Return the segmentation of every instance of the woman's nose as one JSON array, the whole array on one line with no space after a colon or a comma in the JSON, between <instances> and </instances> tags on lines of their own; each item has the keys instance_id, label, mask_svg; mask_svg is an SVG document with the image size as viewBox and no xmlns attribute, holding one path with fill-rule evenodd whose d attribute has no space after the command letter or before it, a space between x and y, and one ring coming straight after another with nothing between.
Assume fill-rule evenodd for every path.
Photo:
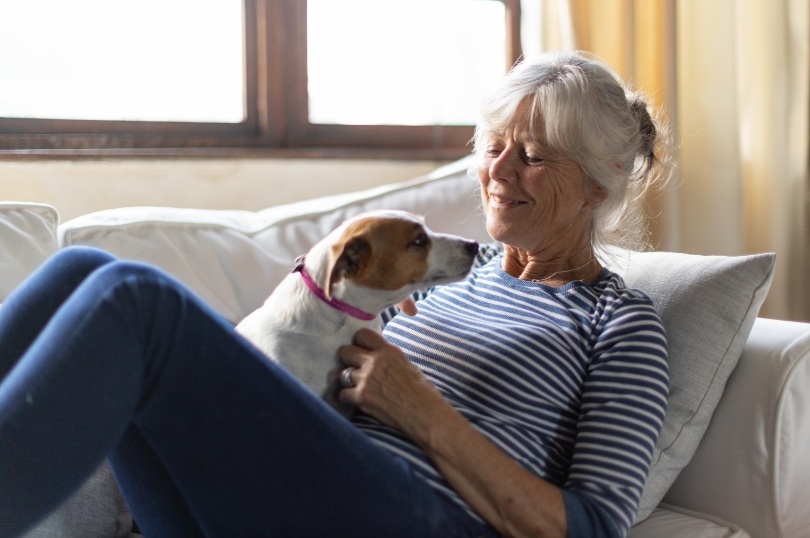
<instances>
[{"instance_id":1,"label":"woman's nose","mask_svg":"<svg viewBox=\"0 0 810 538\"><path fill-rule=\"evenodd\" d=\"M514 181L517 177L516 164L515 159L517 155L513 148L507 147L495 158L490 163L489 171L491 179L510 181Z\"/></svg>"}]
</instances>

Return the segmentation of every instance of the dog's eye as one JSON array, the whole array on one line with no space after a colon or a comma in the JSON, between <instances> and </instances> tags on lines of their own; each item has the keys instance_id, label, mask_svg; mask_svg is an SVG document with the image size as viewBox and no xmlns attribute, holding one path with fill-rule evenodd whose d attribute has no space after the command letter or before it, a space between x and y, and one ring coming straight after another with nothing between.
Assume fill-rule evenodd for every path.
<instances>
[{"instance_id":1,"label":"dog's eye","mask_svg":"<svg viewBox=\"0 0 810 538\"><path fill-rule=\"evenodd\" d=\"M413 242L412 245L418 247L424 247L428 245L429 241L429 240L426 234L422 233L420 233Z\"/></svg>"}]
</instances>

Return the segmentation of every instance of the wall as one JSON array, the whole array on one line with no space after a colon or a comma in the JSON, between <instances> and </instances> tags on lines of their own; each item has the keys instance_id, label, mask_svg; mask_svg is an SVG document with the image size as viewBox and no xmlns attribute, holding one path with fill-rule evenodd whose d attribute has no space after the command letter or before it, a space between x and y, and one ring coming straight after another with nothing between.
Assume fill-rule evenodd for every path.
<instances>
[{"instance_id":1,"label":"wall","mask_svg":"<svg viewBox=\"0 0 810 538\"><path fill-rule=\"evenodd\" d=\"M201 159L197 160L133 160L0 162L0 200L40 202L54 205L60 212L62 222L90 212L117 207L146 205L219 209L235 209L258 210L270 206L339 193L370 188L384 184L402 181L428 173L446 161L416 161L336 159Z\"/></svg>"}]
</instances>

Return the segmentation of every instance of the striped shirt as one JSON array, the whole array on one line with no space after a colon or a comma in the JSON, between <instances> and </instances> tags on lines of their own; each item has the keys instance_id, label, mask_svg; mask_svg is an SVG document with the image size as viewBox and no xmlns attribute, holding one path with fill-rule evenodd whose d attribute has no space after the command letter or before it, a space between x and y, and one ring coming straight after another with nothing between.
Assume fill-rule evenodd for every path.
<instances>
[{"instance_id":1,"label":"striped shirt","mask_svg":"<svg viewBox=\"0 0 810 538\"><path fill-rule=\"evenodd\" d=\"M384 315L386 339L402 348L407 357L433 382L447 400L481 433L524 468L607 512L622 536L633 522L665 412L668 393L667 347L661 321L644 292L626 288L621 277L605 269L593 283L573 282L557 288L515 278L502 270L503 253L500 247L483 246L471 274L463 281L430 290L420 302L416 317ZM354 419L358 427L394 454L404 458L435 490L463 506L474 518L481 518L456 494L417 445L398 430L383 425L363 414Z\"/></svg>"}]
</instances>

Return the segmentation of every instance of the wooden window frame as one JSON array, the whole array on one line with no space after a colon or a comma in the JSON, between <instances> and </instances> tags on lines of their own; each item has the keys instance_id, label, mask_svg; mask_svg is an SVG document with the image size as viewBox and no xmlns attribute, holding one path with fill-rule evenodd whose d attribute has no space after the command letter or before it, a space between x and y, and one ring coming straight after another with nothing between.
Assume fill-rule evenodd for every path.
<instances>
[{"instance_id":1,"label":"wooden window frame","mask_svg":"<svg viewBox=\"0 0 810 538\"><path fill-rule=\"evenodd\" d=\"M243 0L244 17L245 101L246 119L240 123L68 120L13 118L0 118L0 157L163 156L232 156L371 157L453 159L469 153L468 143L473 133L472 126L370 126L311 124L308 120L306 17L306 0ZM520 58L520 0L492 0L504 2L506 9L507 61L510 66Z\"/></svg>"}]
</instances>

